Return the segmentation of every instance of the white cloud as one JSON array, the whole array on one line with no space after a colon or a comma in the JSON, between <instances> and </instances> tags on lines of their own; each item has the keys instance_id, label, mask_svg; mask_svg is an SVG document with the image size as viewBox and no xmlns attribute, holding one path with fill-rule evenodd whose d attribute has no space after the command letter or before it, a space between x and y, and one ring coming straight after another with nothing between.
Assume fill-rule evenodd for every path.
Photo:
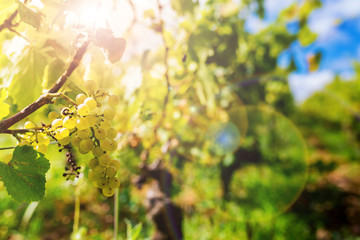
<instances>
[{"instance_id":1,"label":"white cloud","mask_svg":"<svg viewBox=\"0 0 360 240\"><path fill-rule=\"evenodd\" d=\"M324 35L328 35L333 29L335 26L335 19L331 16L325 16L322 18L318 17L313 20L310 21L309 26L309 27L313 33L314 32L320 35L320 36Z\"/></svg>"},{"instance_id":2,"label":"white cloud","mask_svg":"<svg viewBox=\"0 0 360 240\"><path fill-rule=\"evenodd\" d=\"M259 16L254 15L250 14L252 15L249 15L246 21L245 26L246 30L251 33L257 33L268 26L268 23L267 23L258 17Z\"/></svg>"},{"instance_id":3,"label":"white cloud","mask_svg":"<svg viewBox=\"0 0 360 240\"><path fill-rule=\"evenodd\" d=\"M359 0L332 0L324 2L322 7L317 9L312 12L309 18L309 26L311 30L321 35L329 35L332 28L336 27L336 24L339 19L348 19L356 16L360 14L360 7Z\"/></svg>"},{"instance_id":4,"label":"white cloud","mask_svg":"<svg viewBox=\"0 0 360 240\"><path fill-rule=\"evenodd\" d=\"M266 0L264 4L266 10L268 15L269 20L271 21L275 20L280 12L284 9L288 7L295 2L299 2L296 0Z\"/></svg>"},{"instance_id":5,"label":"white cloud","mask_svg":"<svg viewBox=\"0 0 360 240\"><path fill-rule=\"evenodd\" d=\"M356 76L355 72L352 70L346 70L348 71L343 71L343 72L339 74L341 79L346 81L351 80Z\"/></svg>"},{"instance_id":6,"label":"white cloud","mask_svg":"<svg viewBox=\"0 0 360 240\"><path fill-rule=\"evenodd\" d=\"M334 78L334 74L330 71L317 71L319 72L314 72L307 74L290 74L289 77L289 85L292 92L294 96L296 102L300 102L300 103L307 99L311 94L315 92L323 89L325 85L331 82Z\"/></svg>"}]
</instances>

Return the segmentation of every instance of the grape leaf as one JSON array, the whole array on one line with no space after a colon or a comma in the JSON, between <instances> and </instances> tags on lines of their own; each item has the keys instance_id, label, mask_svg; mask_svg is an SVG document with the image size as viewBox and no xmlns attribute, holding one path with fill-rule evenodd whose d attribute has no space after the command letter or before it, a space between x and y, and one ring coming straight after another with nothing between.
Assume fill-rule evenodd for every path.
<instances>
[{"instance_id":1,"label":"grape leaf","mask_svg":"<svg viewBox=\"0 0 360 240\"><path fill-rule=\"evenodd\" d=\"M114 63L120 60L124 53L126 43L125 39L121 38L115 38L111 30L107 29L100 28L96 30L95 39L95 44L100 47L102 47L105 51L106 55L108 59L111 63Z\"/></svg>"},{"instance_id":2,"label":"grape leaf","mask_svg":"<svg viewBox=\"0 0 360 240\"><path fill-rule=\"evenodd\" d=\"M5 19L9 17L16 9L17 5L12 1L5 0L1 0L0 3L1 8L0 11L0 22L3 23Z\"/></svg>"},{"instance_id":3,"label":"grape leaf","mask_svg":"<svg viewBox=\"0 0 360 240\"><path fill-rule=\"evenodd\" d=\"M44 73L42 86L46 89L50 89L56 82L58 79L63 73L65 69L65 64L62 60L58 59L53 59L45 68Z\"/></svg>"},{"instance_id":4,"label":"grape leaf","mask_svg":"<svg viewBox=\"0 0 360 240\"><path fill-rule=\"evenodd\" d=\"M39 29L43 20L43 14L29 7L23 3L19 1L18 2L19 6L18 11L19 9L19 14L22 21L26 23L31 25L37 29Z\"/></svg>"},{"instance_id":5,"label":"grape leaf","mask_svg":"<svg viewBox=\"0 0 360 240\"><path fill-rule=\"evenodd\" d=\"M308 26L304 26L299 32L298 35L299 41L302 46L307 46L309 45L316 40L317 36L317 34L312 32Z\"/></svg>"},{"instance_id":6,"label":"grape leaf","mask_svg":"<svg viewBox=\"0 0 360 240\"><path fill-rule=\"evenodd\" d=\"M4 88L2 88L0 92L0 120L8 115L10 111L10 106L6 103L3 101L7 98L8 94L7 90Z\"/></svg>"},{"instance_id":7,"label":"grape leaf","mask_svg":"<svg viewBox=\"0 0 360 240\"><path fill-rule=\"evenodd\" d=\"M26 48L18 62L16 63L17 71L13 76L11 83L8 89L9 93L9 96L11 96L20 109L25 107L36 100L40 96L42 92L42 84L43 80L44 68L48 62L46 56L33 47L28 47L30 48ZM29 91L29 87L31 87L31 91Z\"/></svg>"},{"instance_id":8,"label":"grape leaf","mask_svg":"<svg viewBox=\"0 0 360 240\"><path fill-rule=\"evenodd\" d=\"M50 166L49 161L45 158L43 154L37 152L30 146L17 146L14 151L12 160L6 164L0 161L0 178L3 182L9 194L17 201L21 202L26 201L24 202L38 201L44 198L45 190L45 173L49 170Z\"/></svg>"},{"instance_id":9,"label":"grape leaf","mask_svg":"<svg viewBox=\"0 0 360 240\"><path fill-rule=\"evenodd\" d=\"M189 12L191 13L198 4L198 1L186 0L171 0L172 7L173 7L175 11L176 11L180 14L186 14L184 13Z\"/></svg>"}]
</instances>

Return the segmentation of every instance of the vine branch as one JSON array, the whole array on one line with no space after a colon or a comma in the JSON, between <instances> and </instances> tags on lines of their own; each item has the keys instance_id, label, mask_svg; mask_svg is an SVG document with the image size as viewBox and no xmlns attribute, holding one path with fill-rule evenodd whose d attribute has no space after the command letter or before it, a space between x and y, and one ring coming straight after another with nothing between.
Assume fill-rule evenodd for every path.
<instances>
[{"instance_id":1,"label":"vine branch","mask_svg":"<svg viewBox=\"0 0 360 240\"><path fill-rule=\"evenodd\" d=\"M0 32L4 30L4 29L8 29L13 32L18 33L12 29L14 27L18 25L19 23L14 24L12 23L15 18L19 12L19 11L17 8L8 18L4 20L4 21L0 26ZM28 0L25 0L24 3L25 4L27 4Z\"/></svg>"},{"instance_id":2,"label":"vine branch","mask_svg":"<svg viewBox=\"0 0 360 240\"><path fill-rule=\"evenodd\" d=\"M18 9L16 10L6 19L4 21L0 26L0 32L4 30L5 29L10 28L14 26L14 24L12 24L12 22L17 15L18 13Z\"/></svg>"},{"instance_id":3,"label":"vine branch","mask_svg":"<svg viewBox=\"0 0 360 240\"><path fill-rule=\"evenodd\" d=\"M0 151L5 150L15 149L17 147L2 147L4 148L0 148Z\"/></svg>"},{"instance_id":4,"label":"vine branch","mask_svg":"<svg viewBox=\"0 0 360 240\"><path fill-rule=\"evenodd\" d=\"M52 88L47 93L40 96L37 100L26 107L19 112L12 116L0 122L0 133L9 133L8 128L15 124L23 119L43 106L47 104L51 103L53 97L52 93L57 93L60 89L65 83L73 72L79 65L89 45L89 40L85 40L82 44L78 49L69 66L65 71L59 78Z\"/></svg>"},{"instance_id":5,"label":"vine branch","mask_svg":"<svg viewBox=\"0 0 360 240\"><path fill-rule=\"evenodd\" d=\"M169 70L168 60L169 48L166 41L164 33L164 29L163 26L164 22L161 16L163 6L161 5L159 0L157 0L159 12L160 20L160 24L161 28L160 31L162 38L163 43L165 48L164 53L164 59L165 71L164 75L166 82L167 87L167 91L164 99L162 115L159 121L155 127L154 128L154 133L156 134L157 131L159 127L160 127L166 116L166 108L168 103L170 92L171 86L168 72Z\"/></svg>"},{"instance_id":6,"label":"vine branch","mask_svg":"<svg viewBox=\"0 0 360 240\"><path fill-rule=\"evenodd\" d=\"M30 132L34 132L32 133L39 131L39 132L43 129L41 128L35 128L31 129L7 129L0 133L12 134L13 135L20 134L24 134Z\"/></svg>"},{"instance_id":7,"label":"vine branch","mask_svg":"<svg viewBox=\"0 0 360 240\"><path fill-rule=\"evenodd\" d=\"M169 99L169 98L171 87L169 76L169 68L168 61L169 47L167 44L164 33L164 22L161 15L162 15L162 11L163 7L160 2L160 0L157 0L157 4L159 13L159 23L160 29L159 27L158 31L161 35L165 50L164 51L164 60L165 70L164 77L166 81L167 92L164 98L162 113L162 114L159 120L155 126L153 130L153 132L155 136L154 141L149 148L145 150L142 154L142 162L146 162L149 155L149 150L154 147L154 146L157 142L157 132L159 128L162 124L166 117L166 110Z\"/></svg>"}]
</instances>

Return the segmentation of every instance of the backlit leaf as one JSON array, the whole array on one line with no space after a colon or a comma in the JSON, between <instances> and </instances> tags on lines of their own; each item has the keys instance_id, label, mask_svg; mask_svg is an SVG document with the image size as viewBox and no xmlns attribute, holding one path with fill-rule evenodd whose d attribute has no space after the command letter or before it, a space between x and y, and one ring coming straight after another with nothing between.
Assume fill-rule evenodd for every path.
<instances>
[{"instance_id":1,"label":"backlit leaf","mask_svg":"<svg viewBox=\"0 0 360 240\"><path fill-rule=\"evenodd\" d=\"M8 192L15 200L20 202L24 201L26 202L37 201L41 200L44 196L45 192L45 173L49 170L50 166L49 161L45 158L43 154L37 152L30 146L19 146L14 149L12 160L7 164L0 162L0 176Z\"/></svg>"},{"instance_id":2,"label":"backlit leaf","mask_svg":"<svg viewBox=\"0 0 360 240\"><path fill-rule=\"evenodd\" d=\"M23 3L19 1L18 0L19 8L19 14L22 21L33 26L34 27L38 29L41 25L43 17L43 14L29 7Z\"/></svg>"},{"instance_id":3,"label":"backlit leaf","mask_svg":"<svg viewBox=\"0 0 360 240\"><path fill-rule=\"evenodd\" d=\"M42 91L42 85L44 69L47 63L45 56L40 53L33 48L28 48L22 55L22 57L17 64L18 69L21 69L14 75L8 90L10 95L18 106L18 108L23 108L37 99L41 95ZM29 91L29 87L31 87L31 91Z\"/></svg>"}]
</instances>

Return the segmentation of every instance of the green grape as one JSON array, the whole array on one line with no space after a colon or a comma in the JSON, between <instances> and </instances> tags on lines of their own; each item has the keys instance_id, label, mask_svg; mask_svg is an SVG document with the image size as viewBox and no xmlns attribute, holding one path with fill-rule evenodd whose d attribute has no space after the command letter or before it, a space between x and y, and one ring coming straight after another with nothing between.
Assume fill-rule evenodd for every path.
<instances>
[{"instance_id":1,"label":"green grape","mask_svg":"<svg viewBox=\"0 0 360 240\"><path fill-rule=\"evenodd\" d=\"M29 121L27 121L26 123L25 121L24 128L27 129L31 129L36 127L37 126L33 123Z\"/></svg>"},{"instance_id":2,"label":"green grape","mask_svg":"<svg viewBox=\"0 0 360 240\"><path fill-rule=\"evenodd\" d=\"M106 171L106 175L111 178L115 176L117 172L116 168L111 166L107 168Z\"/></svg>"},{"instance_id":3,"label":"green grape","mask_svg":"<svg viewBox=\"0 0 360 240\"><path fill-rule=\"evenodd\" d=\"M47 146L48 145L50 144L50 140L49 137L47 137L44 133L41 133L37 134L37 140L39 144L43 144Z\"/></svg>"},{"instance_id":4,"label":"green grape","mask_svg":"<svg viewBox=\"0 0 360 240\"><path fill-rule=\"evenodd\" d=\"M96 83L92 80L89 80L85 82L85 89L91 92L95 91L97 88L97 87Z\"/></svg>"},{"instance_id":5,"label":"green grape","mask_svg":"<svg viewBox=\"0 0 360 240\"><path fill-rule=\"evenodd\" d=\"M98 89L96 92L95 97L97 99L102 100L106 97L108 93L107 94L106 90L102 89Z\"/></svg>"},{"instance_id":6,"label":"green grape","mask_svg":"<svg viewBox=\"0 0 360 240\"><path fill-rule=\"evenodd\" d=\"M110 140L106 139L100 141L100 146L102 150L107 151L111 151L113 148L112 142Z\"/></svg>"},{"instance_id":7,"label":"green grape","mask_svg":"<svg viewBox=\"0 0 360 240\"><path fill-rule=\"evenodd\" d=\"M85 138L87 139L82 139L79 144L79 148L80 152L84 154L84 153L88 153L89 152L94 148L94 144L90 138Z\"/></svg>"},{"instance_id":8,"label":"green grape","mask_svg":"<svg viewBox=\"0 0 360 240\"><path fill-rule=\"evenodd\" d=\"M106 168L106 167L99 165L94 168L94 173L97 175L95 176L103 177L105 176Z\"/></svg>"},{"instance_id":9,"label":"green grape","mask_svg":"<svg viewBox=\"0 0 360 240\"><path fill-rule=\"evenodd\" d=\"M93 110L97 107L97 103L95 99L91 97L89 97L84 100L84 104L85 104L90 108L88 109Z\"/></svg>"},{"instance_id":10,"label":"green grape","mask_svg":"<svg viewBox=\"0 0 360 240\"><path fill-rule=\"evenodd\" d=\"M89 105L83 104L80 104L80 106L79 104L77 108L77 112L80 116L84 116L88 114L90 110L91 109L87 106Z\"/></svg>"},{"instance_id":11,"label":"green grape","mask_svg":"<svg viewBox=\"0 0 360 240\"><path fill-rule=\"evenodd\" d=\"M110 128L111 128L111 122L107 120L103 120L100 124L100 127L106 130Z\"/></svg>"},{"instance_id":12,"label":"green grape","mask_svg":"<svg viewBox=\"0 0 360 240\"><path fill-rule=\"evenodd\" d=\"M18 145L20 146L29 145L30 145L30 142L26 140L21 140L23 141L20 141Z\"/></svg>"},{"instance_id":13,"label":"green grape","mask_svg":"<svg viewBox=\"0 0 360 240\"><path fill-rule=\"evenodd\" d=\"M116 167L114 168L118 171L119 170L121 165L119 161L117 160L112 160L109 165L113 167Z\"/></svg>"},{"instance_id":14,"label":"green grape","mask_svg":"<svg viewBox=\"0 0 360 240\"><path fill-rule=\"evenodd\" d=\"M54 121L53 119L51 126L52 124L53 129L54 128L62 127L63 123L62 119L56 119Z\"/></svg>"},{"instance_id":15,"label":"green grape","mask_svg":"<svg viewBox=\"0 0 360 240\"><path fill-rule=\"evenodd\" d=\"M75 128L71 128L73 129L69 129L70 134L70 136L72 132L73 133L77 131L77 129Z\"/></svg>"},{"instance_id":16,"label":"green grape","mask_svg":"<svg viewBox=\"0 0 360 240\"><path fill-rule=\"evenodd\" d=\"M100 147L96 146L92 151L92 152L94 156L95 157L97 157L101 156L104 152Z\"/></svg>"},{"instance_id":17,"label":"green grape","mask_svg":"<svg viewBox=\"0 0 360 240\"><path fill-rule=\"evenodd\" d=\"M78 148L79 153L83 154L85 154L83 155L88 154L88 152L83 150L83 149Z\"/></svg>"},{"instance_id":18,"label":"green grape","mask_svg":"<svg viewBox=\"0 0 360 240\"><path fill-rule=\"evenodd\" d=\"M63 127L70 129L72 129L76 127L76 119L70 116L66 116L63 120Z\"/></svg>"},{"instance_id":19,"label":"green grape","mask_svg":"<svg viewBox=\"0 0 360 240\"><path fill-rule=\"evenodd\" d=\"M114 108L115 106L119 104L120 100L120 98L116 95L110 95L108 99L108 103L110 107Z\"/></svg>"},{"instance_id":20,"label":"green grape","mask_svg":"<svg viewBox=\"0 0 360 240\"><path fill-rule=\"evenodd\" d=\"M88 179L91 181L97 181L97 180L99 177L95 172L90 170L88 175Z\"/></svg>"},{"instance_id":21,"label":"green grape","mask_svg":"<svg viewBox=\"0 0 360 240\"><path fill-rule=\"evenodd\" d=\"M61 130L60 128L60 135L64 138L68 136L69 136L70 131L68 131L70 130L66 128L62 128Z\"/></svg>"},{"instance_id":22,"label":"green grape","mask_svg":"<svg viewBox=\"0 0 360 240\"><path fill-rule=\"evenodd\" d=\"M66 137L61 139L58 139L58 143L64 146L69 144L71 141L71 137L69 136Z\"/></svg>"},{"instance_id":23,"label":"green grape","mask_svg":"<svg viewBox=\"0 0 360 240\"><path fill-rule=\"evenodd\" d=\"M113 195L114 195L116 189L114 188L109 187L111 186L107 186L103 188L102 187L102 192L104 196L109 197Z\"/></svg>"},{"instance_id":24,"label":"green grape","mask_svg":"<svg viewBox=\"0 0 360 240\"><path fill-rule=\"evenodd\" d=\"M99 128L94 131L95 133L95 135L96 139L101 140L105 139L106 135L106 133L104 129L103 128Z\"/></svg>"},{"instance_id":25,"label":"green grape","mask_svg":"<svg viewBox=\"0 0 360 240\"><path fill-rule=\"evenodd\" d=\"M106 133L107 138L112 139L114 139L117 135L117 133L115 129L114 128L110 128L108 129L107 130L107 135Z\"/></svg>"},{"instance_id":26,"label":"green grape","mask_svg":"<svg viewBox=\"0 0 360 240\"><path fill-rule=\"evenodd\" d=\"M47 150L47 146L43 144L38 144L37 146L36 144L35 150L44 154L45 154Z\"/></svg>"},{"instance_id":27,"label":"green grape","mask_svg":"<svg viewBox=\"0 0 360 240\"><path fill-rule=\"evenodd\" d=\"M78 94L76 97L76 102L78 105L82 104L87 97L85 96L87 95L82 94Z\"/></svg>"},{"instance_id":28,"label":"green grape","mask_svg":"<svg viewBox=\"0 0 360 240\"><path fill-rule=\"evenodd\" d=\"M49 120L52 122L54 120L59 117L59 114L57 112L51 111L48 115Z\"/></svg>"},{"instance_id":29,"label":"green grape","mask_svg":"<svg viewBox=\"0 0 360 240\"><path fill-rule=\"evenodd\" d=\"M71 138L71 144L76 147L78 147L81 140L77 135L72 135Z\"/></svg>"},{"instance_id":30,"label":"green grape","mask_svg":"<svg viewBox=\"0 0 360 240\"><path fill-rule=\"evenodd\" d=\"M111 145L111 149L108 151L115 151L117 148L117 142L116 141L112 139L111 141L110 139Z\"/></svg>"},{"instance_id":31,"label":"green grape","mask_svg":"<svg viewBox=\"0 0 360 240\"><path fill-rule=\"evenodd\" d=\"M54 137L58 140L64 139L63 138L59 131L56 131Z\"/></svg>"},{"instance_id":32,"label":"green grape","mask_svg":"<svg viewBox=\"0 0 360 240\"><path fill-rule=\"evenodd\" d=\"M91 132L92 131L88 128L85 129L76 131L79 138L83 139L88 138Z\"/></svg>"},{"instance_id":33,"label":"green grape","mask_svg":"<svg viewBox=\"0 0 360 240\"><path fill-rule=\"evenodd\" d=\"M83 130L89 128L89 124L86 118L78 118L76 122L76 128L79 130Z\"/></svg>"},{"instance_id":34,"label":"green grape","mask_svg":"<svg viewBox=\"0 0 360 240\"><path fill-rule=\"evenodd\" d=\"M99 162L97 158L94 158L89 161L89 165L90 169L94 169L95 167L99 165Z\"/></svg>"},{"instance_id":35,"label":"green grape","mask_svg":"<svg viewBox=\"0 0 360 240\"><path fill-rule=\"evenodd\" d=\"M114 118L115 114L115 113L114 109L110 108L105 108L103 114L105 119L108 120L112 120Z\"/></svg>"},{"instance_id":36,"label":"green grape","mask_svg":"<svg viewBox=\"0 0 360 240\"><path fill-rule=\"evenodd\" d=\"M101 177L97 180L97 184L100 189L102 189L108 185L108 179L105 177Z\"/></svg>"},{"instance_id":37,"label":"green grape","mask_svg":"<svg viewBox=\"0 0 360 240\"><path fill-rule=\"evenodd\" d=\"M120 184L120 182L119 178L115 177L113 177L109 179L108 186L115 189L118 188L119 188Z\"/></svg>"},{"instance_id":38,"label":"green grape","mask_svg":"<svg viewBox=\"0 0 360 240\"><path fill-rule=\"evenodd\" d=\"M88 122L89 123L89 127L91 127L95 126L97 122L97 118L93 115L86 115L85 118Z\"/></svg>"},{"instance_id":39,"label":"green grape","mask_svg":"<svg viewBox=\"0 0 360 240\"><path fill-rule=\"evenodd\" d=\"M108 165L111 161L111 157L107 154L102 154L99 158L99 165L104 166Z\"/></svg>"}]
</instances>

